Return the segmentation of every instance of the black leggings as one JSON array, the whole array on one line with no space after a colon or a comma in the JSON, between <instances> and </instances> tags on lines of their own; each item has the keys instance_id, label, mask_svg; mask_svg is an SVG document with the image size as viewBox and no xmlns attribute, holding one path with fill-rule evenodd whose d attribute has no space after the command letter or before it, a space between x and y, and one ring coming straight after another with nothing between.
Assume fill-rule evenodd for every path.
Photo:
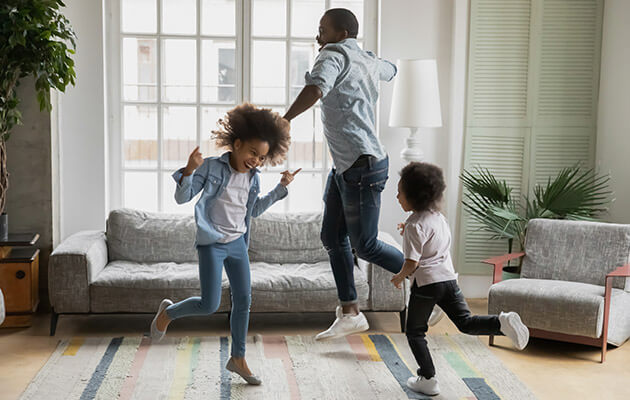
<instances>
[{"instance_id":1,"label":"black leggings","mask_svg":"<svg viewBox=\"0 0 630 400\"><path fill-rule=\"evenodd\" d=\"M461 332L472 335L501 335L499 318L495 315L473 316L456 281L448 281L435 283L418 287L415 282L412 287L408 309L408 318L406 328L406 334L410 347L419 366L418 374L428 379L435 375L435 368L425 338L428 327L428 320L435 305L439 305L446 314Z\"/></svg>"}]
</instances>

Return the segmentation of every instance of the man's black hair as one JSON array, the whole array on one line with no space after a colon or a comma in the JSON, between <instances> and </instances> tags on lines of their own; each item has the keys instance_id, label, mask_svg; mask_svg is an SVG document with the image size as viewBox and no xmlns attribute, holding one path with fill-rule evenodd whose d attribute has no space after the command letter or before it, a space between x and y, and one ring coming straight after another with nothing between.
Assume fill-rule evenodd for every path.
<instances>
[{"instance_id":1,"label":"man's black hair","mask_svg":"<svg viewBox=\"0 0 630 400\"><path fill-rule=\"evenodd\" d=\"M342 8L334 8L326 11L325 15L329 16L331 20L333 27L338 31L342 31L344 30L348 32L348 38L356 38L358 34L359 25L358 21L356 17L350 10Z\"/></svg>"}]
</instances>

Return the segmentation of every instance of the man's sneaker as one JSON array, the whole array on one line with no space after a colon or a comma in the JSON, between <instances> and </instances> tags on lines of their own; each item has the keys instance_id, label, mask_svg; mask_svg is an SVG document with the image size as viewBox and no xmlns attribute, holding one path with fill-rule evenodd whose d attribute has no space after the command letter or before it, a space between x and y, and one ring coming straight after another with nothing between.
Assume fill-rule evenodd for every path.
<instances>
[{"instance_id":1,"label":"man's sneaker","mask_svg":"<svg viewBox=\"0 0 630 400\"><path fill-rule=\"evenodd\" d=\"M341 305L336 307L336 318L332 325L327 330L316 335L315 340L323 340L339 338L352 334L365 331L369 329L369 325L363 313L359 312L357 315L349 314L343 314Z\"/></svg>"},{"instance_id":2,"label":"man's sneaker","mask_svg":"<svg viewBox=\"0 0 630 400\"><path fill-rule=\"evenodd\" d=\"M436 305L432 311L432 312L428 320L428 326L434 326L443 318L445 314L442 309L438 306Z\"/></svg>"},{"instance_id":3,"label":"man's sneaker","mask_svg":"<svg viewBox=\"0 0 630 400\"><path fill-rule=\"evenodd\" d=\"M154 340L159 342L164 337L166 330L160 331L157 327L157 321L158 317L162 312L165 309L174 303L168 299L164 299L160 304L157 312L151 324L150 330L151 338Z\"/></svg>"},{"instance_id":4,"label":"man's sneaker","mask_svg":"<svg viewBox=\"0 0 630 400\"><path fill-rule=\"evenodd\" d=\"M507 313L501 312L499 316L500 325L500 329L503 334L511 339L513 343L518 350L523 350L528 343L529 337L529 330L522 322L520 316L515 312L509 312Z\"/></svg>"},{"instance_id":5,"label":"man's sneaker","mask_svg":"<svg viewBox=\"0 0 630 400\"><path fill-rule=\"evenodd\" d=\"M440 391L437 379L433 377L429 379L419 376L411 376L407 381L407 387L413 391L427 395L432 396L439 395Z\"/></svg>"}]
</instances>

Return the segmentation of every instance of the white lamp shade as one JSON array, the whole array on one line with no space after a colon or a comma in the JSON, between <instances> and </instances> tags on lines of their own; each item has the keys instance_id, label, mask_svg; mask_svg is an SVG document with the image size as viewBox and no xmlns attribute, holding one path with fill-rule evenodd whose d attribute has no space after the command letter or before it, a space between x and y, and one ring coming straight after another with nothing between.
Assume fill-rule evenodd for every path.
<instances>
[{"instance_id":1,"label":"white lamp shade","mask_svg":"<svg viewBox=\"0 0 630 400\"><path fill-rule=\"evenodd\" d=\"M398 73L395 79L389 122L389 126L396 127L441 127L442 123L437 73L437 65L436 60L397 60Z\"/></svg>"}]
</instances>

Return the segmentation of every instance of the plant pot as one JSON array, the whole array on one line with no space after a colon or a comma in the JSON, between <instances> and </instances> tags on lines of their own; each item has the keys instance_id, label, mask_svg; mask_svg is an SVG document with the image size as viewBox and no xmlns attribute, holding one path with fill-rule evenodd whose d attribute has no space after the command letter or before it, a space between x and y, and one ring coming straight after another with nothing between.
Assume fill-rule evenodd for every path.
<instances>
[{"instance_id":1,"label":"plant pot","mask_svg":"<svg viewBox=\"0 0 630 400\"><path fill-rule=\"evenodd\" d=\"M503 267L502 276L502 280L515 279L521 278L520 277L520 267L518 266L505 266L507 267Z\"/></svg>"},{"instance_id":2,"label":"plant pot","mask_svg":"<svg viewBox=\"0 0 630 400\"><path fill-rule=\"evenodd\" d=\"M7 241L8 239L8 217L7 213L2 213L0 216L0 240L3 241Z\"/></svg>"}]
</instances>

